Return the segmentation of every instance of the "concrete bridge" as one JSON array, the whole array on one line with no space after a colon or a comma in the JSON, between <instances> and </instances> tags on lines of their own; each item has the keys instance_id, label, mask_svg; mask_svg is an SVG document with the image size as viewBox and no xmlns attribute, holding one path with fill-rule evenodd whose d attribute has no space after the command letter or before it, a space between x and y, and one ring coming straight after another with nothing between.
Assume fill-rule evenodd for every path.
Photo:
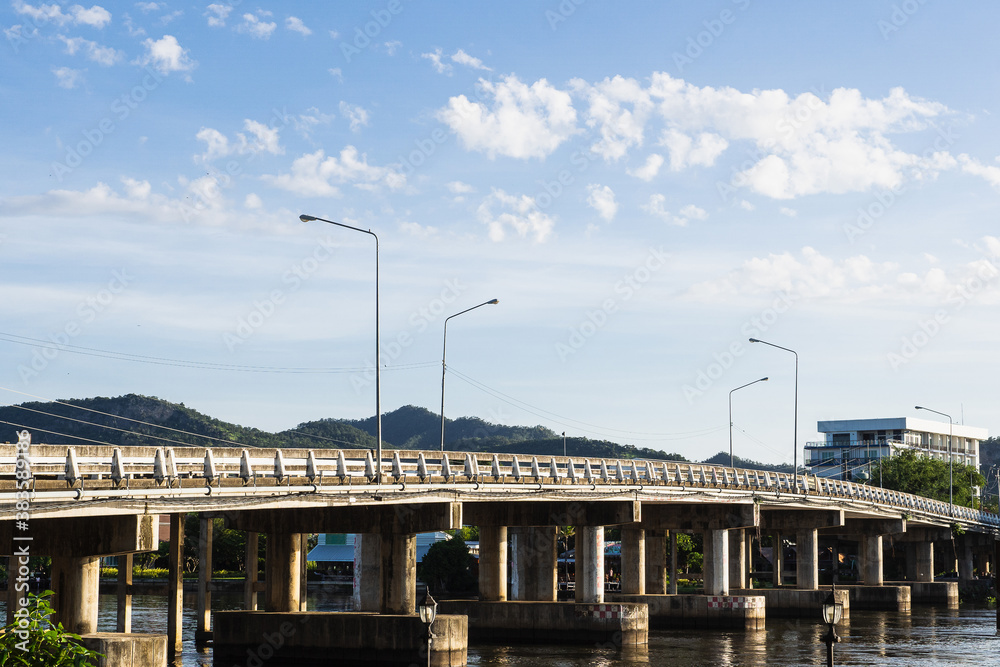
<instances>
[{"instance_id":1,"label":"concrete bridge","mask_svg":"<svg viewBox=\"0 0 1000 667\"><path fill-rule=\"evenodd\" d=\"M837 592L856 606L887 604L905 613L913 601L957 598L957 588L934 584L934 542L955 541L960 577L969 578L995 564L1000 516L871 486L820 478L688 463L394 450L380 463L366 450L108 447L33 444L25 431L19 443L0 446L0 552L9 556L13 573L24 554L52 556L57 617L69 630L86 635L96 632L100 556L120 555L118 632L130 633L131 555L157 549L154 528L158 515L170 515L171 534L167 652L179 651L182 595L183 516L191 512L201 516L198 639L212 638L210 606L212 518L223 517L229 527L247 531L248 553L256 554L258 533L268 534L264 582L257 582L256 569L246 575L245 612L216 613L215 656L240 656L247 643L311 619L313 640L352 655L375 655L380 634L419 646L424 635L416 617L416 533L476 525L480 532L479 602L443 603L434 657L439 664L464 664L466 635L525 635L541 618L562 618L540 633L551 639L620 633L624 643L645 644L646 629L667 624L762 626L764 611L815 614L826 591L819 592L819 539L826 534L858 539L865 586ZM310 615L305 609L305 535L314 532L358 532L357 604L375 630L361 633L337 625L352 614ZM796 587L754 592L748 570L753 541L764 534L796 542ZM675 551L678 531L704 534L704 593L678 604ZM557 591L557 527L576 526L576 603L569 615L555 610ZM606 601L604 583L604 527L622 527L622 594ZM908 585L887 587L883 577L883 539L906 545ZM8 620L23 604L22 593L10 586Z\"/></svg>"}]
</instances>

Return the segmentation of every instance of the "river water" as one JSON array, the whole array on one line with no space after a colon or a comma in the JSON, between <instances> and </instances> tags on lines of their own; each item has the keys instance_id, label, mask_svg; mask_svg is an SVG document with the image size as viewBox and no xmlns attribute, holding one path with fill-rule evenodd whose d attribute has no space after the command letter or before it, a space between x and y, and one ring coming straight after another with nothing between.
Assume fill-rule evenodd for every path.
<instances>
[{"instance_id":1,"label":"river water","mask_svg":"<svg viewBox=\"0 0 1000 667\"><path fill-rule=\"evenodd\" d=\"M748 632L674 630L650 632L648 648L632 654L601 646L562 645L552 646L501 646L473 645L469 650L469 665L491 666L510 665L537 667L668 665L678 667L706 665L737 666L796 666L825 664L824 626L818 622L768 618L764 631ZM916 667L950 665L1000 665L1000 641L996 629L996 610L964 604L960 609L920 606L908 615L885 612L852 612L850 622L837 627L843 641L835 647L835 664ZM133 632L166 632L166 601L163 596L139 595L133 596ZM177 667L206 667L212 664L211 651L197 652L193 642L195 623L195 596L185 596L184 625L185 648ZM328 593L320 589L309 592L309 609L324 611L349 611L351 597ZM115 596L101 595L99 625L100 631L115 631ZM242 595L214 593L213 610L241 609Z\"/></svg>"}]
</instances>

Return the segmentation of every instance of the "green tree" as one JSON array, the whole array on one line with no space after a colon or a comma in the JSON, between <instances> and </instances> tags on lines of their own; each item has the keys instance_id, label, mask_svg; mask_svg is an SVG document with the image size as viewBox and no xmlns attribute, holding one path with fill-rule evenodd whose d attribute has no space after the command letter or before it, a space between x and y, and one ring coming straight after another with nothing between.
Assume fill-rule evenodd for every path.
<instances>
[{"instance_id":1,"label":"green tree","mask_svg":"<svg viewBox=\"0 0 1000 667\"><path fill-rule=\"evenodd\" d=\"M28 614L25 618L17 619L0 634L0 667L93 667L102 655L83 646L79 635L66 632L61 624L52 625L48 619L54 612L48 599L54 591L47 591L39 595L29 594Z\"/></svg>"},{"instance_id":2,"label":"green tree","mask_svg":"<svg viewBox=\"0 0 1000 667\"><path fill-rule=\"evenodd\" d=\"M894 456L880 459L871 472L871 484L876 484L880 481L883 488L905 492L945 502L949 502L949 478L954 479L951 489L954 505L971 506L972 496L971 486L983 486L985 479L974 467L957 463L953 464L950 476L948 462L919 454L913 450L906 450Z\"/></svg>"},{"instance_id":3,"label":"green tree","mask_svg":"<svg viewBox=\"0 0 1000 667\"><path fill-rule=\"evenodd\" d=\"M476 580L471 571L475 561L461 536L456 535L449 539L433 544L421 562L419 568L420 578L435 592L439 591L450 592L475 590Z\"/></svg>"}]
</instances>

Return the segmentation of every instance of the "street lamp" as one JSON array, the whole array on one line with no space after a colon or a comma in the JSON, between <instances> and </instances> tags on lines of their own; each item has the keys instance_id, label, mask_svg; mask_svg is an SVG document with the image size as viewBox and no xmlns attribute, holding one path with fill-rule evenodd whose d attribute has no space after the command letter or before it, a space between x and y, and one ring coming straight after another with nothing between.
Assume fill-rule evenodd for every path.
<instances>
[{"instance_id":1,"label":"street lamp","mask_svg":"<svg viewBox=\"0 0 1000 667\"><path fill-rule=\"evenodd\" d=\"M562 434L564 449L564 459L567 455L566 438L566 432L564 431L563 430Z\"/></svg>"},{"instance_id":2,"label":"street lamp","mask_svg":"<svg viewBox=\"0 0 1000 667\"><path fill-rule=\"evenodd\" d=\"M949 418L949 438L948 443L949 465L949 516L954 516L953 509L953 478L952 445L953 421L951 416L945 413L921 406L915 406L915 410L925 410Z\"/></svg>"},{"instance_id":3,"label":"street lamp","mask_svg":"<svg viewBox=\"0 0 1000 667\"><path fill-rule=\"evenodd\" d=\"M768 381L769 377L765 377L745 384L730 391L729 396L729 431L730 451L731 467L734 468L733 441L732 428L733 424L732 413L732 394L738 390L763 381Z\"/></svg>"},{"instance_id":4,"label":"street lamp","mask_svg":"<svg viewBox=\"0 0 1000 667\"><path fill-rule=\"evenodd\" d=\"M823 639L827 646L827 667L833 667L833 644L840 642L840 637L836 634L835 625L840 622L843 612L843 603L836 603L835 584L833 584L831 590L822 606L822 610L824 622L828 624L828 632Z\"/></svg>"},{"instance_id":5,"label":"street lamp","mask_svg":"<svg viewBox=\"0 0 1000 667\"><path fill-rule=\"evenodd\" d=\"M795 492L798 493L797 437L797 410L798 388L798 356L796 351L772 343L754 338L749 338L749 342L754 343L760 343L792 353L795 358L795 386L793 432L793 444L794 450L793 454L794 476L794 484Z\"/></svg>"},{"instance_id":6,"label":"street lamp","mask_svg":"<svg viewBox=\"0 0 1000 667\"><path fill-rule=\"evenodd\" d=\"M445 361L446 353L447 328L448 320L470 311L486 305L494 305L498 304L498 299L491 300L472 307L447 317L444 322L443 350L442 355L442 379L441 402L441 451L444 452L445 442L445 421L444 406L446 365Z\"/></svg>"},{"instance_id":7,"label":"street lamp","mask_svg":"<svg viewBox=\"0 0 1000 667\"><path fill-rule=\"evenodd\" d=\"M437 613L437 604L431 595L428 587L424 598L418 606L419 614L421 621L426 625L427 633L427 665L430 667L431 663L431 654L432 642L435 635L432 632L432 624L434 623Z\"/></svg>"},{"instance_id":8,"label":"street lamp","mask_svg":"<svg viewBox=\"0 0 1000 667\"><path fill-rule=\"evenodd\" d=\"M376 360L375 366L376 374L375 387L376 393L376 484L381 484L382 456L382 430L380 392L380 338L379 315L379 247L377 235L371 231L313 216L303 214L298 217L303 222L319 221L371 235L375 240L375 270L376 274L375 285L375 330Z\"/></svg>"}]
</instances>

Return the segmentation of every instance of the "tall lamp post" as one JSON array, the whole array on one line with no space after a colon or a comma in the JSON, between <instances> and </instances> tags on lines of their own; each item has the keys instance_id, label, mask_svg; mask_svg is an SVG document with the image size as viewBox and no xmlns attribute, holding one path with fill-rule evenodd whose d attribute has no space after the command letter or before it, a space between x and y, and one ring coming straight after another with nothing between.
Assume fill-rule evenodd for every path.
<instances>
[{"instance_id":1,"label":"tall lamp post","mask_svg":"<svg viewBox=\"0 0 1000 667\"><path fill-rule=\"evenodd\" d=\"M436 618L437 612L437 604L431 595L428 587L426 591L425 597L418 606L419 615L421 620L426 626L427 633L426 637L427 641L427 665L428 667L432 664L431 659L431 655L432 643L435 636L432 631L432 626Z\"/></svg>"},{"instance_id":2,"label":"tall lamp post","mask_svg":"<svg viewBox=\"0 0 1000 667\"><path fill-rule=\"evenodd\" d=\"M733 438L732 429L733 425L732 412L732 396L735 391L750 386L759 382L768 381L769 377L764 377L746 384L745 384L730 391L729 396L729 433L730 455L731 462L730 466L734 468Z\"/></svg>"},{"instance_id":3,"label":"tall lamp post","mask_svg":"<svg viewBox=\"0 0 1000 667\"><path fill-rule=\"evenodd\" d=\"M376 402L376 484L381 484L382 456L382 430L380 392L380 338L379 315L379 247L377 235L372 231L313 216L303 214L298 217L303 222L319 221L371 235L375 240L375 331L376 363L375 362L376 378L375 384Z\"/></svg>"},{"instance_id":4,"label":"tall lamp post","mask_svg":"<svg viewBox=\"0 0 1000 667\"><path fill-rule=\"evenodd\" d=\"M915 410L925 410L949 418L949 438L948 443L949 465L949 516L954 516L953 509L953 478L952 445L953 423L952 417L945 413L921 406L915 406Z\"/></svg>"},{"instance_id":5,"label":"tall lamp post","mask_svg":"<svg viewBox=\"0 0 1000 667\"><path fill-rule=\"evenodd\" d=\"M441 400L441 451L444 452L445 444L445 424L444 401L445 397L446 353L447 329L448 320L470 311L486 305L494 305L498 304L498 299L492 299L492 300L482 303L447 317L444 322L443 348L442 357L442 377Z\"/></svg>"},{"instance_id":6,"label":"tall lamp post","mask_svg":"<svg viewBox=\"0 0 1000 667\"><path fill-rule=\"evenodd\" d=\"M798 356L796 351L765 341L754 338L749 338L749 342L754 343L760 343L792 353L795 358L795 386L793 427L794 431L793 436L793 444L794 450L793 454L794 476L794 482L795 492L798 493L798 474L797 455L798 451L797 444L797 413L798 391Z\"/></svg>"},{"instance_id":7,"label":"tall lamp post","mask_svg":"<svg viewBox=\"0 0 1000 667\"><path fill-rule=\"evenodd\" d=\"M822 606L822 610L824 622L828 624L828 631L823 640L827 647L827 667L833 667L833 644L840 642L840 637L836 634L835 625L841 621L843 610L843 603L836 603L835 588L835 584L833 584L831 590Z\"/></svg>"}]
</instances>

